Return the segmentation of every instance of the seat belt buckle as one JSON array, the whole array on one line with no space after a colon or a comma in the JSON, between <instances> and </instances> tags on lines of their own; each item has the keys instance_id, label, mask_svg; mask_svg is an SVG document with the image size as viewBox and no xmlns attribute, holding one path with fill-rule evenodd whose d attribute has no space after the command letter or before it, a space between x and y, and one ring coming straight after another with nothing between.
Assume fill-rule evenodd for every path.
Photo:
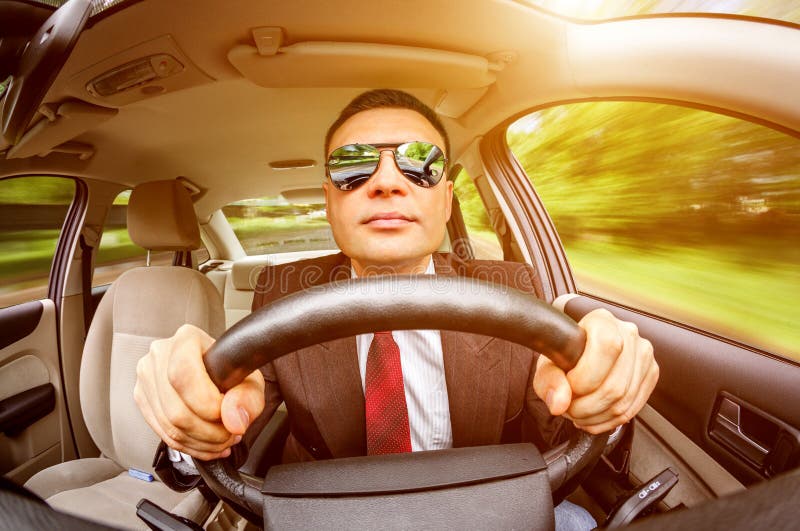
<instances>
[{"instance_id":1,"label":"seat belt buckle","mask_svg":"<svg viewBox=\"0 0 800 531\"><path fill-rule=\"evenodd\" d=\"M135 468L129 468L128 471L129 475L137 479L148 482L153 482L154 478L152 474L139 470Z\"/></svg>"}]
</instances>

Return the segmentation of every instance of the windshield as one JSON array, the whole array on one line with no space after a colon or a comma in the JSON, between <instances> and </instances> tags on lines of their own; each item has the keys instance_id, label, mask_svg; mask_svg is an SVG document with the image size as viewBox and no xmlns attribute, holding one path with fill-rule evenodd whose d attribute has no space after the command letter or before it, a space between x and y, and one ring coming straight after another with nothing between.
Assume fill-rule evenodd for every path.
<instances>
[{"instance_id":1,"label":"windshield","mask_svg":"<svg viewBox=\"0 0 800 531\"><path fill-rule=\"evenodd\" d=\"M586 20L600 20L641 15L676 13L698 13L744 15L796 23L800 23L800 0L633 0L523 0L528 4L538 7L555 14L572 18Z\"/></svg>"}]
</instances>

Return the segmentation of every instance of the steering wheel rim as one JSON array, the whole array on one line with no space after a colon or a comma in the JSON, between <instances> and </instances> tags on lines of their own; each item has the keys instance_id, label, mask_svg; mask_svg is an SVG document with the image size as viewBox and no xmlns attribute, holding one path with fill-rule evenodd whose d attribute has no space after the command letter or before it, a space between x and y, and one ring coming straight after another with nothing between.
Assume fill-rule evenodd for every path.
<instances>
[{"instance_id":1,"label":"steering wheel rim","mask_svg":"<svg viewBox=\"0 0 800 531\"><path fill-rule=\"evenodd\" d=\"M567 372L577 364L585 346L585 333L570 317L532 295L504 285L488 283L474 278L423 275L379 277L331 282L289 295L257 310L224 333L205 355L204 360L208 375L223 393L235 386L254 370L290 352L327 341L380 330L440 329L482 334L512 341L536 350ZM607 434L597 436L580 431L568 441L544 454L555 505L567 494L581 477L580 473L599 457L605 446ZM251 514L248 518L261 514L260 478L242 477L230 457L207 462L195 461L201 476L216 494Z\"/></svg>"}]
</instances>

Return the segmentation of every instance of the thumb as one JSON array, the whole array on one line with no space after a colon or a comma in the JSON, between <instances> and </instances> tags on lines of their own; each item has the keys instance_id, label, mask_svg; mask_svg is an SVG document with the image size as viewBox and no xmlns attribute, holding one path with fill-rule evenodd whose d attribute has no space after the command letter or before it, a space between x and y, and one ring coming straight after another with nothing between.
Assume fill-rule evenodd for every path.
<instances>
[{"instance_id":1,"label":"thumb","mask_svg":"<svg viewBox=\"0 0 800 531\"><path fill-rule=\"evenodd\" d=\"M221 406L221 418L224 426L231 434L242 435L263 410L265 405L263 375L257 370L252 373L242 382L225 393Z\"/></svg>"},{"instance_id":2,"label":"thumb","mask_svg":"<svg viewBox=\"0 0 800 531\"><path fill-rule=\"evenodd\" d=\"M544 401L552 415L557 416L563 415L567 411L571 404L572 396L572 391L565 373L552 362L544 356L540 356L537 364L537 368L534 377L534 390L539 397Z\"/></svg>"}]
</instances>

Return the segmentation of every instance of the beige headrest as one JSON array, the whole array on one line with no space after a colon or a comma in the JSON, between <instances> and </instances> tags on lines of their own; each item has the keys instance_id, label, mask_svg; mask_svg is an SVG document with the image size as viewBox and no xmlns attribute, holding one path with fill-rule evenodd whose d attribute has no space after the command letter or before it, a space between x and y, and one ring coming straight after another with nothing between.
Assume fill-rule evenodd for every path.
<instances>
[{"instance_id":1,"label":"beige headrest","mask_svg":"<svg viewBox=\"0 0 800 531\"><path fill-rule=\"evenodd\" d=\"M131 193L127 210L128 231L132 241L137 245L149 250L179 251L197 249L201 245L198 225L190 194L178 180L148 182L136 186Z\"/></svg>"}]
</instances>

